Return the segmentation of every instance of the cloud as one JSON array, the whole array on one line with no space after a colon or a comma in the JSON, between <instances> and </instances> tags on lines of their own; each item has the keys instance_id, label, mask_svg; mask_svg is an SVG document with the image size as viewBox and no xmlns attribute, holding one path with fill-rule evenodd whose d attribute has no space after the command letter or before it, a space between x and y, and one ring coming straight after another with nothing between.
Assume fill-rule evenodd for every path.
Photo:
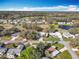
<instances>
[{"instance_id":1,"label":"cloud","mask_svg":"<svg viewBox=\"0 0 79 59\"><path fill-rule=\"evenodd\" d=\"M0 9L0 11L79 11L79 7L75 5L70 5L66 6L58 6L46 7L30 7L18 8L10 8L4 9Z\"/></svg>"},{"instance_id":2,"label":"cloud","mask_svg":"<svg viewBox=\"0 0 79 59\"><path fill-rule=\"evenodd\" d=\"M79 11L79 7L74 5L70 5L67 10L70 11Z\"/></svg>"}]
</instances>

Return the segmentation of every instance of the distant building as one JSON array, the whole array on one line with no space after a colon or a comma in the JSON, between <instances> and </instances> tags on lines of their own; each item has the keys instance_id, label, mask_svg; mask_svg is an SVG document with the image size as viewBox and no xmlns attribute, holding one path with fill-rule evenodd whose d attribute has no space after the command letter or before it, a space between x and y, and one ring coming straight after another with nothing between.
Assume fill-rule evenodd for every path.
<instances>
[{"instance_id":1,"label":"distant building","mask_svg":"<svg viewBox=\"0 0 79 59\"><path fill-rule=\"evenodd\" d=\"M59 26L60 25L68 24L69 25L74 23L72 22L58 22Z\"/></svg>"},{"instance_id":2,"label":"distant building","mask_svg":"<svg viewBox=\"0 0 79 59\"><path fill-rule=\"evenodd\" d=\"M73 24L79 24L79 20L72 20Z\"/></svg>"}]
</instances>

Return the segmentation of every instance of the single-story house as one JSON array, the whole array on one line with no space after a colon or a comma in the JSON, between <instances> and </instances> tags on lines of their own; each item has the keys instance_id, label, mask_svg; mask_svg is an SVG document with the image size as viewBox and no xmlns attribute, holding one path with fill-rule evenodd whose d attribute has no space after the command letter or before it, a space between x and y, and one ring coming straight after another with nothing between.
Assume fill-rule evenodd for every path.
<instances>
[{"instance_id":1,"label":"single-story house","mask_svg":"<svg viewBox=\"0 0 79 59\"><path fill-rule=\"evenodd\" d=\"M74 24L71 22L58 22L59 25L69 24L67 25Z\"/></svg>"},{"instance_id":2,"label":"single-story house","mask_svg":"<svg viewBox=\"0 0 79 59\"><path fill-rule=\"evenodd\" d=\"M75 38L75 35L73 35L68 32L64 32L63 35L63 37L68 38Z\"/></svg>"},{"instance_id":3,"label":"single-story house","mask_svg":"<svg viewBox=\"0 0 79 59\"><path fill-rule=\"evenodd\" d=\"M17 47L17 49L23 50L24 46L24 44L20 43Z\"/></svg>"},{"instance_id":4,"label":"single-story house","mask_svg":"<svg viewBox=\"0 0 79 59\"><path fill-rule=\"evenodd\" d=\"M18 33L15 33L10 36L15 37L19 35L19 31Z\"/></svg>"},{"instance_id":5,"label":"single-story house","mask_svg":"<svg viewBox=\"0 0 79 59\"><path fill-rule=\"evenodd\" d=\"M46 57L42 57L42 59L51 59L47 57Z\"/></svg>"},{"instance_id":6,"label":"single-story house","mask_svg":"<svg viewBox=\"0 0 79 59\"><path fill-rule=\"evenodd\" d=\"M48 34L51 35L51 36L59 38L61 40L62 40L62 36L60 32L54 32L56 33L54 33L52 32Z\"/></svg>"},{"instance_id":7,"label":"single-story house","mask_svg":"<svg viewBox=\"0 0 79 59\"><path fill-rule=\"evenodd\" d=\"M53 46L49 48L45 51L46 57L48 57L52 58L56 56L60 53L58 50L56 50L54 46Z\"/></svg>"},{"instance_id":8,"label":"single-story house","mask_svg":"<svg viewBox=\"0 0 79 59\"><path fill-rule=\"evenodd\" d=\"M7 48L3 47L0 47L0 58L2 56L7 52Z\"/></svg>"},{"instance_id":9,"label":"single-story house","mask_svg":"<svg viewBox=\"0 0 79 59\"><path fill-rule=\"evenodd\" d=\"M19 44L18 47L9 49L7 53L7 57L6 55L7 58L12 58L13 59L18 56L20 56L20 53L24 47L24 45L23 44Z\"/></svg>"},{"instance_id":10,"label":"single-story house","mask_svg":"<svg viewBox=\"0 0 79 59\"><path fill-rule=\"evenodd\" d=\"M75 34L75 38L79 38L79 34Z\"/></svg>"},{"instance_id":11,"label":"single-story house","mask_svg":"<svg viewBox=\"0 0 79 59\"><path fill-rule=\"evenodd\" d=\"M44 38L42 37L38 39L40 40L38 41L43 41Z\"/></svg>"},{"instance_id":12,"label":"single-story house","mask_svg":"<svg viewBox=\"0 0 79 59\"><path fill-rule=\"evenodd\" d=\"M12 49L9 49L6 55L6 58L10 58L14 59L16 55L15 53L16 49L14 48L10 48Z\"/></svg>"},{"instance_id":13,"label":"single-story house","mask_svg":"<svg viewBox=\"0 0 79 59\"><path fill-rule=\"evenodd\" d=\"M51 57L53 57L57 56L60 52L57 50L56 50L51 53Z\"/></svg>"},{"instance_id":14,"label":"single-story house","mask_svg":"<svg viewBox=\"0 0 79 59\"><path fill-rule=\"evenodd\" d=\"M39 32L40 36L43 37L47 34L44 32Z\"/></svg>"}]
</instances>

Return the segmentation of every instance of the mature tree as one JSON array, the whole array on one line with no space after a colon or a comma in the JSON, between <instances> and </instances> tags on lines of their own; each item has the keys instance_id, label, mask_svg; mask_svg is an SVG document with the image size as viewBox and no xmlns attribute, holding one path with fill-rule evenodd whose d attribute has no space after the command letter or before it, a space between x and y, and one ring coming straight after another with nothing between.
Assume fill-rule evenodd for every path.
<instances>
[{"instance_id":1,"label":"mature tree","mask_svg":"<svg viewBox=\"0 0 79 59\"><path fill-rule=\"evenodd\" d=\"M36 24L33 24L32 27L32 29L38 31L42 31L44 29L42 28Z\"/></svg>"},{"instance_id":2,"label":"mature tree","mask_svg":"<svg viewBox=\"0 0 79 59\"><path fill-rule=\"evenodd\" d=\"M22 27L26 29L31 29L31 24L29 24L24 23L23 22Z\"/></svg>"},{"instance_id":3,"label":"mature tree","mask_svg":"<svg viewBox=\"0 0 79 59\"><path fill-rule=\"evenodd\" d=\"M71 46L74 47L79 47L79 39L72 39L70 43Z\"/></svg>"},{"instance_id":4,"label":"mature tree","mask_svg":"<svg viewBox=\"0 0 79 59\"><path fill-rule=\"evenodd\" d=\"M5 28L2 26L0 26L0 32L4 30Z\"/></svg>"},{"instance_id":5,"label":"mature tree","mask_svg":"<svg viewBox=\"0 0 79 59\"><path fill-rule=\"evenodd\" d=\"M10 35L17 32L20 32L20 30L16 28L12 28L10 29L4 29L0 34L3 35Z\"/></svg>"},{"instance_id":6,"label":"mature tree","mask_svg":"<svg viewBox=\"0 0 79 59\"><path fill-rule=\"evenodd\" d=\"M44 55L45 57L45 52L44 54L45 50L44 52L45 44L41 43L40 43L38 44L37 44L36 48L32 47L28 47L22 52L21 53L20 57L17 58L19 59L41 59Z\"/></svg>"},{"instance_id":7,"label":"mature tree","mask_svg":"<svg viewBox=\"0 0 79 59\"><path fill-rule=\"evenodd\" d=\"M17 58L20 59L33 59L31 53L33 49L31 47L27 47L22 53L21 51L21 55Z\"/></svg>"},{"instance_id":8,"label":"mature tree","mask_svg":"<svg viewBox=\"0 0 79 59\"><path fill-rule=\"evenodd\" d=\"M30 29L38 31L42 31L44 29L42 28L36 24L27 24L25 23L21 26L26 29Z\"/></svg>"},{"instance_id":9,"label":"mature tree","mask_svg":"<svg viewBox=\"0 0 79 59\"><path fill-rule=\"evenodd\" d=\"M39 34L37 32L33 31L30 31L26 33L25 36L27 39L31 39L36 40L39 38Z\"/></svg>"}]
</instances>

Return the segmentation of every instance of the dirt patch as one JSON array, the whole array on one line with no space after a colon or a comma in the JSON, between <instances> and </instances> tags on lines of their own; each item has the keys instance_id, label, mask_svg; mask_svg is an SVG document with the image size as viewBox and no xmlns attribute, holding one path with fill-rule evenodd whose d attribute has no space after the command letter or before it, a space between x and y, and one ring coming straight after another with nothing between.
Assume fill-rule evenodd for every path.
<instances>
[{"instance_id":1,"label":"dirt patch","mask_svg":"<svg viewBox=\"0 0 79 59\"><path fill-rule=\"evenodd\" d=\"M14 27L14 25L8 24L0 24L0 26L2 26L7 29Z\"/></svg>"}]
</instances>

